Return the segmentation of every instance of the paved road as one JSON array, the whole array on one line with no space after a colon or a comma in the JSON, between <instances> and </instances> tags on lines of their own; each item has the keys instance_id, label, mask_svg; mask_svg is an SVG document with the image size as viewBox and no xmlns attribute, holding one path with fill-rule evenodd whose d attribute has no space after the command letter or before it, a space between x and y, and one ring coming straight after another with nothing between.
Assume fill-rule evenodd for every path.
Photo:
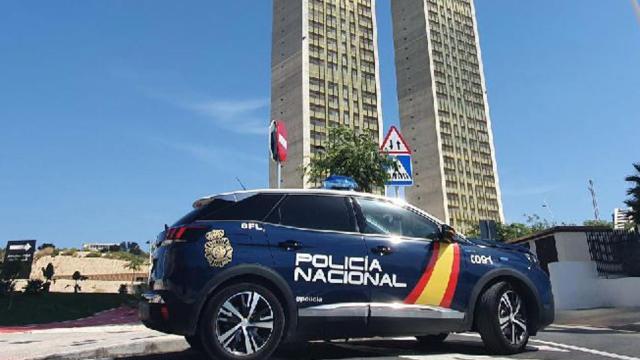
<instances>
[{"instance_id":1,"label":"paved road","mask_svg":"<svg viewBox=\"0 0 640 360\"><path fill-rule=\"evenodd\" d=\"M496 360L507 359L610 360L640 360L640 333L636 332L576 326L552 326L532 340L526 352L508 357L498 357L487 354L478 336L474 334L466 334L452 335L441 347L428 349L419 347L416 341L410 338L377 339L345 342L311 342L302 348L276 352L273 360L298 359L369 359L373 360L392 359L415 360L479 360L492 359ZM189 350L150 356L131 357L126 360L195 360L201 358L198 354Z\"/></svg>"}]
</instances>

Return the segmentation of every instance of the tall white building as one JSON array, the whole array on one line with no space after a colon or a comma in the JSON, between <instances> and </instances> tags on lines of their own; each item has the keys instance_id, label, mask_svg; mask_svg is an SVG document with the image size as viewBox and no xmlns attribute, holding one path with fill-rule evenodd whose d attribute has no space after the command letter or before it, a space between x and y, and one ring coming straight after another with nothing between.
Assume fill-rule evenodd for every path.
<instances>
[{"instance_id":1,"label":"tall white building","mask_svg":"<svg viewBox=\"0 0 640 360\"><path fill-rule=\"evenodd\" d=\"M406 189L407 200L433 214L464 232L483 219L504 221L495 153L473 0L391 0L397 84L401 129L413 151L414 186Z\"/></svg>"},{"instance_id":2,"label":"tall white building","mask_svg":"<svg viewBox=\"0 0 640 360\"><path fill-rule=\"evenodd\" d=\"M375 0L273 0L273 13L271 69L271 119L284 121L288 131L288 161L283 165L281 186L295 188L311 186L303 177L302 167L309 163L310 158L322 150L329 128L341 123L370 133L376 141L380 141L382 128L375 5ZM270 162L270 187L277 187L276 163Z\"/></svg>"}]
</instances>

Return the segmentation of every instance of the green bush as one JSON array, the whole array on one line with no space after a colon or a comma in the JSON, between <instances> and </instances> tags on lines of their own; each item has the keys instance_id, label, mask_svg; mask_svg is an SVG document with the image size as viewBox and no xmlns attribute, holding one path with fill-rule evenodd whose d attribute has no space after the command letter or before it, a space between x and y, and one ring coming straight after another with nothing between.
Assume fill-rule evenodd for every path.
<instances>
[{"instance_id":1,"label":"green bush","mask_svg":"<svg viewBox=\"0 0 640 360\"><path fill-rule=\"evenodd\" d=\"M97 258L102 257L102 254L98 252L94 251L87 253L85 257L90 258Z\"/></svg>"},{"instance_id":2,"label":"green bush","mask_svg":"<svg viewBox=\"0 0 640 360\"><path fill-rule=\"evenodd\" d=\"M13 281L9 280L0 280L0 297L9 295L9 294L15 290L15 284Z\"/></svg>"},{"instance_id":3,"label":"green bush","mask_svg":"<svg viewBox=\"0 0 640 360\"><path fill-rule=\"evenodd\" d=\"M31 279L33 280L29 280L23 289L25 294L34 295L38 295L49 291L50 284L38 279Z\"/></svg>"}]
</instances>

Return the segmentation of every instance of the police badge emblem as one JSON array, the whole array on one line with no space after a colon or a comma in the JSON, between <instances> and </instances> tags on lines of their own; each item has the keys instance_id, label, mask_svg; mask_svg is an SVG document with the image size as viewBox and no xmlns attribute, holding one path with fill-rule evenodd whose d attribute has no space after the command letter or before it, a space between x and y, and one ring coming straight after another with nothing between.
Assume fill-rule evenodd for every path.
<instances>
[{"instance_id":1,"label":"police badge emblem","mask_svg":"<svg viewBox=\"0 0 640 360\"><path fill-rule=\"evenodd\" d=\"M226 239L224 230L214 229L205 234L207 241L204 248L204 255L211 266L218 267L223 267L232 261L233 249L228 238Z\"/></svg>"}]
</instances>

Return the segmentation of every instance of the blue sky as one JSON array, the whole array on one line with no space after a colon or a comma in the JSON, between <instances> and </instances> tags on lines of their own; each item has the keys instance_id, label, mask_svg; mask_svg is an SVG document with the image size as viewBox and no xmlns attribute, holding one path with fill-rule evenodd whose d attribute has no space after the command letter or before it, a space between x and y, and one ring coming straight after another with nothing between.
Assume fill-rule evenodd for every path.
<instances>
[{"instance_id":1,"label":"blue sky","mask_svg":"<svg viewBox=\"0 0 640 360\"><path fill-rule=\"evenodd\" d=\"M9 239L33 238L63 246L76 246L84 242L146 241L189 209L193 200L202 195L237 189L236 175L249 187L267 187L267 138L264 133L269 119L271 1L98 1L77 2L45 2L3 1L0 5L0 211L0 244ZM625 199L623 177L631 172L631 162L639 161L640 111L640 27L629 1L574 0L556 1L476 0L482 47L506 218L510 221L522 221L524 212L551 217L540 205L547 200L557 221L579 222L592 216L587 179L595 179L601 212L605 217ZM396 101L389 0L378 0L379 45L385 127L397 124L398 112Z\"/></svg>"}]
</instances>

